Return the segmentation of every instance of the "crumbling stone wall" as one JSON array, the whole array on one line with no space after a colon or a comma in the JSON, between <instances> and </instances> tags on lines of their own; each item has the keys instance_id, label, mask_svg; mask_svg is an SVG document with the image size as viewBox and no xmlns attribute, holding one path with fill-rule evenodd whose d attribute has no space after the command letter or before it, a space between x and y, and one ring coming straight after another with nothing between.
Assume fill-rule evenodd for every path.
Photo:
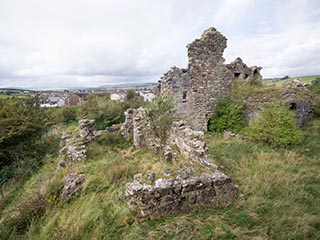
<instances>
[{"instance_id":1,"label":"crumbling stone wall","mask_svg":"<svg viewBox=\"0 0 320 240\"><path fill-rule=\"evenodd\" d=\"M204 134L202 131L198 131L191 129L191 127L187 125L186 121L181 120L178 122L173 122L170 132L170 134L167 142L168 146L176 146L170 149L174 149L178 148L180 154L185 158L197 163L216 168L218 168L209 157L208 149L204 140Z\"/></svg>"},{"instance_id":2,"label":"crumbling stone wall","mask_svg":"<svg viewBox=\"0 0 320 240\"><path fill-rule=\"evenodd\" d=\"M126 138L132 135L134 147L139 148L146 147L153 150L153 151L158 152L160 147L159 146L159 139L155 138L153 132L151 128L150 122L147 117L146 109L139 107L141 108L135 109L128 109L125 113L125 117L126 115L125 121L120 130L121 135Z\"/></svg>"},{"instance_id":3,"label":"crumbling stone wall","mask_svg":"<svg viewBox=\"0 0 320 240\"><path fill-rule=\"evenodd\" d=\"M166 73L165 73L160 82L160 88L162 92L166 92L170 94L171 95L175 104L176 116L182 118L182 117L186 117L188 110L187 106L188 100L188 93L190 76L187 71L187 69L181 69L174 66Z\"/></svg>"},{"instance_id":4,"label":"crumbling stone wall","mask_svg":"<svg viewBox=\"0 0 320 240\"><path fill-rule=\"evenodd\" d=\"M87 156L86 145L91 142L96 138L106 132L108 131L106 130L94 131L94 125L95 121L88 119L83 119L79 121L79 133L66 133L61 137L60 146L60 155L65 156L67 161L74 162L86 160Z\"/></svg>"},{"instance_id":5,"label":"crumbling stone wall","mask_svg":"<svg viewBox=\"0 0 320 240\"><path fill-rule=\"evenodd\" d=\"M207 130L207 126L210 115L211 115L218 98L229 93L229 88L233 78L233 73L224 64L223 52L226 47L226 43L227 39L219 32L215 28L210 28L203 33L200 39L197 39L187 46L188 52L188 69L181 69L174 67L161 78L160 83L160 92L169 92L173 97L176 108L176 116L180 118L187 119L194 129L199 130Z\"/></svg>"},{"instance_id":6,"label":"crumbling stone wall","mask_svg":"<svg viewBox=\"0 0 320 240\"><path fill-rule=\"evenodd\" d=\"M295 116L297 126L300 127L306 124L312 119L314 111L313 99L313 95L311 91L306 88L298 79L292 79L294 80L289 80L283 84L283 86L278 89L271 94L267 92L264 95L261 90L262 95L258 97L256 96L254 97L250 96L246 98L242 99L246 106L246 111L245 111L247 123L250 125L253 121L261 116L261 111L267 107L277 102L281 103L289 109L293 111Z\"/></svg>"},{"instance_id":7,"label":"crumbling stone wall","mask_svg":"<svg viewBox=\"0 0 320 240\"><path fill-rule=\"evenodd\" d=\"M313 98L312 92L305 87L298 79L294 79L288 81L284 84L285 90L280 94L279 99L284 103L286 107L295 112L296 124L299 128L300 127L306 124L312 119L314 111Z\"/></svg>"},{"instance_id":8,"label":"crumbling stone wall","mask_svg":"<svg viewBox=\"0 0 320 240\"><path fill-rule=\"evenodd\" d=\"M141 179L137 178L132 182L127 184L125 194L131 208L139 212L139 220L144 221L150 219L157 219L174 213L183 212L193 212L210 208L221 208L226 206L237 198L237 186L233 183L229 177L219 171L212 173L203 173L198 176L187 176L185 179L180 176L173 178L159 178L152 184L146 184L141 182Z\"/></svg>"},{"instance_id":9,"label":"crumbling stone wall","mask_svg":"<svg viewBox=\"0 0 320 240\"><path fill-rule=\"evenodd\" d=\"M242 59L238 57L234 61L229 64L226 65L228 69L232 71L233 75L233 80L236 81L240 81L252 83L257 82L262 80L262 76L260 73L262 67L255 66L249 67L244 63L243 63Z\"/></svg>"},{"instance_id":10,"label":"crumbling stone wall","mask_svg":"<svg viewBox=\"0 0 320 240\"><path fill-rule=\"evenodd\" d=\"M173 123L170 131L170 135L167 142L168 151L177 151L168 155L173 156L181 156L184 158L178 164L182 166L178 171L168 172L162 172L167 176L158 178L157 173L148 173L147 176L152 183L146 183L141 173L136 175L134 181L126 185L126 198L131 209L138 211L140 221L162 217L171 214L179 212L190 212L202 210L209 208L219 208L224 207L229 204L237 198L237 187L226 174L220 171L218 166L213 163L209 156L207 148L203 138L205 134L201 131L192 130L186 122L181 120Z\"/></svg>"}]
</instances>

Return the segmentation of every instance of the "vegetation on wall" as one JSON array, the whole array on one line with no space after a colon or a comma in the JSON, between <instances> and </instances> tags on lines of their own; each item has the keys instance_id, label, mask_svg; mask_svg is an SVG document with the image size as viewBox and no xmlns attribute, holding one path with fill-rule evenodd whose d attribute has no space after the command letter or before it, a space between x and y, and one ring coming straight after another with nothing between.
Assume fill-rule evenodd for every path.
<instances>
[{"instance_id":1,"label":"vegetation on wall","mask_svg":"<svg viewBox=\"0 0 320 240\"><path fill-rule=\"evenodd\" d=\"M221 133L225 130L227 130L238 133L245 127L245 115L244 110L245 112L244 104L236 99L229 96L225 96L218 101L213 113L213 114L210 118L208 125L208 130Z\"/></svg>"},{"instance_id":2,"label":"vegetation on wall","mask_svg":"<svg viewBox=\"0 0 320 240\"><path fill-rule=\"evenodd\" d=\"M167 137L169 133L169 130L173 120L173 116L175 111L174 109L174 105L172 97L164 93L162 93L156 97L153 103L154 104L149 105L148 110L147 112L150 119L150 122L152 129L157 137L160 139L160 148L161 150L166 141Z\"/></svg>"}]
</instances>

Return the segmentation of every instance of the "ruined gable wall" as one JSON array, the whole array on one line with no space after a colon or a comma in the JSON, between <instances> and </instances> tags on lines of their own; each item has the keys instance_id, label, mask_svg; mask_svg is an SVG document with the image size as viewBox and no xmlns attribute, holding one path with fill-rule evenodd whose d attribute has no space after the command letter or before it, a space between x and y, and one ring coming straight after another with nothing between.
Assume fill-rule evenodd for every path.
<instances>
[{"instance_id":1,"label":"ruined gable wall","mask_svg":"<svg viewBox=\"0 0 320 240\"><path fill-rule=\"evenodd\" d=\"M177 117L185 118L188 114L187 104L188 98L187 93L189 85L189 75L186 69L181 69L174 66L161 78L160 85L161 92L166 92L170 94L173 98L173 100L175 104L175 108L176 112L175 113Z\"/></svg>"},{"instance_id":2,"label":"ruined gable wall","mask_svg":"<svg viewBox=\"0 0 320 240\"><path fill-rule=\"evenodd\" d=\"M224 60L222 56L225 48L227 39L219 32L215 28L211 28L204 32L200 39L197 39L187 46L189 62L188 67L188 73L190 76L190 81L188 93L188 102L189 120L195 129L200 130L207 130L207 123L210 116L216 103L218 98L229 93L229 89L233 76L232 72L223 64Z\"/></svg>"},{"instance_id":3,"label":"ruined gable wall","mask_svg":"<svg viewBox=\"0 0 320 240\"><path fill-rule=\"evenodd\" d=\"M244 63L243 63L242 59L238 57L234 61L229 64L226 65L228 69L232 71L233 75L233 79L234 81L253 82L260 81L262 80L262 76L260 73L260 69L261 71L262 67L255 66L249 67Z\"/></svg>"}]
</instances>

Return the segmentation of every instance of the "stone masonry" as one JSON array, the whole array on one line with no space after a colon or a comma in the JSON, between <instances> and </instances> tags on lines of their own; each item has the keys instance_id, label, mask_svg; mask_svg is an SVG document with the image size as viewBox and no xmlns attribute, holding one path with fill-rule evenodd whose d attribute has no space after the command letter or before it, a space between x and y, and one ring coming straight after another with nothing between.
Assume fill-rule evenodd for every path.
<instances>
[{"instance_id":1,"label":"stone masonry","mask_svg":"<svg viewBox=\"0 0 320 240\"><path fill-rule=\"evenodd\" d=\"M156 180L151 184L142 183L140 178L136 177L134 181L126 185L126 197L128 200L130 208L139 212L139 221L144 221L150 219L157 219L174 213L183 212L193 212L210 208L221 208L226 206L237 198L237 186L232 182L230 178L221 172L217 171L218 172L206 173L202 173L198 176L186 175L181 174L172 178L160 178Z\"/></svg>"},{"instance_id":2,"label":"stone masonry","mask_svg":"<svg viewBox=\"0 0 320 240\"><path fill-rule=\"evenodd\" d=\"M125 121L120 130L121 135L126 138L132 136L134 146L137 148L145 147L150 149L154 151L154 152L158 152L160 147L159 143L159 139L155 138L152 132L151 128L150 123L147 118L146 111L144 108L139 108L137 109L128 109L125 113L125 117L126 115Z\"/></svg>"},{"instance_id":3,"label":"stone masonry","mask_svg":"<svg viewBox=\"0 0 320 240\"><path fill-rule=\"evenodd\" d=\"M227 39L219 32L214 28L210 28L202 34L201 38L194 41L187 46L188 52L188 65L187 69L181 69L173 66L160 80L160 92L168 92L174 99L176 110L176 117L187 120L192 126L194 130L207 130L208 121L213 111L217 101L221 96L229 94L230 85L238 73L241 78L246 78L251 79L256 78L261 79L260 71L261 67L254 67L250 68L245 65L240 58L231 64L225 65L223 55Z\"/></svg>"},{"instance_id":4,"label":"stone masonry","mask_svg":"<svg viewBox=\"0 0 320 240\"><path fill-rule=\"evenodd\" d=\"M233 75L233 80L236 81L240 81L252 83L257 82L262 80L262 75L261 77L260 70L263 68L261 67L255 66L249 67L244 63L243 63L242 59L238 57L231 63L226 65L228 69L232 71L234 76Z\"/></svg>"},{"instance_id":5,"label":"stone masonry","mask_svg":"<svg viewBox=\"0 0 320 240\"><path fill-rule=\"evenodd\" d=\"M158 218L179 212L190 212L202 210L209 208L219 208L224 207L229 204L237 198L237 187L228 176L221 171L218 166L213 163L209 156L207 147L203 139L204 135L202 131L192 130L185 121L173 122L170 132L166 147L167 151L163 155L177 156L181 156L180 160L176 159L181 167L178 171L174 171L169 173L163 173L167 176L158 178L156 173L148 173L147 176L152 182L151 184L144 182L142 174L138 174L135 178L133 182L128 183L126 187L126 198L131 209L138 211L139 221ZM134 127L133 125L133 132L135 132Z\"/></svg>"}]
</instances>

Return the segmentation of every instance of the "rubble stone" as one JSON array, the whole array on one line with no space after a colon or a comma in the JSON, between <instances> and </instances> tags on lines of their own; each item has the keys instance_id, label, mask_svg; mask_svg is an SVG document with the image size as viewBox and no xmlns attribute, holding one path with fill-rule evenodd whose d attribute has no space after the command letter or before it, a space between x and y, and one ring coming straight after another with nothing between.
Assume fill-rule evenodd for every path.
<instances>
[{"instance_id":1,"label":"rubble stone","mask_svg":"<svg viewBox=\"0 0 320 240\"><path fill-rule=\"evenodd\" d=\"M80 174L72 173L68 175L67 175L65 184L62 192L61 197L62 200L66 200L68 199L77 192L79 192L80 191L85 180L84 174Z\"/></svg>"},{"instance_id":2,"label":"rubble stone","mask_svg":"<svg viewBox=\"0 0 320 240\"><path fill-rule=\"evenodd\" d=\"M198 176L191 176L171 178L162 178L156 179L152 185L149 185L136 180L127 184L125 195L130 207L139 212L139 221L144 221L150 219L157 219L174 213L183 212L193 212L210 208L215 209L225 207L237 198L237 185L234 184L228 176L218 171L211 173L203 173Z\"/></svg>"}]
</instances>

